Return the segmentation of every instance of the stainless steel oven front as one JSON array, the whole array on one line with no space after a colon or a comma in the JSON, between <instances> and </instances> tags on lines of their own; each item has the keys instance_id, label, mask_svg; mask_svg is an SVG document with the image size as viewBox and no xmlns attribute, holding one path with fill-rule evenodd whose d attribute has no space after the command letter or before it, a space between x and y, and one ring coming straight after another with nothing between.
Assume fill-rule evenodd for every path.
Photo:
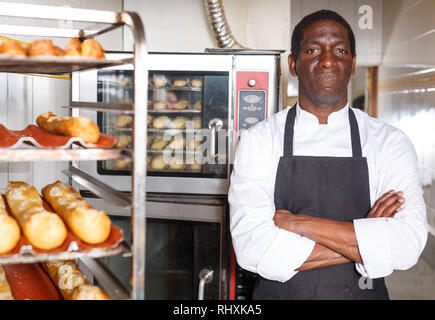
<instances>
[{"instance_id":1,"label":"stainless steel oven front","mask_svg":"<svg viewBox=\"0 0 435 320\"><path fill-rule=\"evenodd\" d=\"M238 134L243 130L266 118L278 109L279 77L279 52L218 52L192 54L182 53L150 53L147 60L149 71L148 104L148 122L144 127L147 131L147 192L220 195L227 194L231 166ZM118 67L72 73L72 101L81 102L130 103L132 98L132 89L131 82L133 70L131 64ZM122 191L131 191L130 165L127 161L119 160L101 161L96 163L82 162L78 166L85 172ZM84 109L73 109L73 113L88 116L98 123L103 133L119 136L118 146L128 150L131 140L132 115L109 112L97 112ZM115 55L119 58L128 58L128 53L109 53L108 56Z\"/></svg>"}]
</instances>

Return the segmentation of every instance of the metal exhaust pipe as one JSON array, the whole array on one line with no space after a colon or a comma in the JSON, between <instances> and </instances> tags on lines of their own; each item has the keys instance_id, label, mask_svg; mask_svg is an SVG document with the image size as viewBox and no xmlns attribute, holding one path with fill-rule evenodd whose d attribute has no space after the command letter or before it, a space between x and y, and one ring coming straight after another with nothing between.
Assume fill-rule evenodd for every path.
<instances>
[{"instance_id":1,"label":"metal exhaust pipe","mask_svg":"<svg viewBox=\"0 0 435 320\"><path fill-rule=\"evenodd\" d=\"M224 8L221 0L204 0L205 2L207 12L210 26L214 32L217 43L219 48L247 49L247 48L238 43L234 36L233 36L225 16Z\"/></svg>"}]
</instances>

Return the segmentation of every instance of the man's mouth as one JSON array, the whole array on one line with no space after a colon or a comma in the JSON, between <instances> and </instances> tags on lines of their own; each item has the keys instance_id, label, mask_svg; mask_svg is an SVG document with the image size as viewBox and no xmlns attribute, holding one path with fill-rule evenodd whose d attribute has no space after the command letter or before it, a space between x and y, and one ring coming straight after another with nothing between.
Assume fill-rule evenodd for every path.
<instances>
[{"instance_id":1,"label":"man's mouth","mask_svg":"<svg viewBox=\"0 0 435 320\"><path fill-rule=\"evenodd\" d=\"M322 73L318 75L317 74L317 79L321 81L335 81L339 79L339 76L337 74L331 73Z\"/></svg>"}]
</instances>

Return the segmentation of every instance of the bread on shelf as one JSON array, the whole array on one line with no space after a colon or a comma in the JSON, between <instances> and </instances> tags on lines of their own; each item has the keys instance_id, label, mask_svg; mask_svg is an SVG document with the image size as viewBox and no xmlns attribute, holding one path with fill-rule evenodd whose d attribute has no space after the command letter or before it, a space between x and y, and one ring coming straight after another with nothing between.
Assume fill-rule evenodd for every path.
<instances>
[{"instance_id":1,"label":"bread on shelf","mask_svg":"<svg viewBox=\"0 0 435 320\"><path fill-rule=\"evenodd\" d=\"M36 189L24 182L10 182L5 194L10 209L13 215L19 224L24 235L27 239L34 247L45 250L53 249L60 246L66 238L67 234L67 230L61 218L54 213L48 211L44 208L42 200Z\"/></svg>"},{"instance_id":2,"label":"bread on shelf","mask_svg":"<svg viewBox=\"0 0 435 320\"><path fill-rule=\"evenodd\" d=\"M99 42L91 38L87 38L81 45L81 56L92 58L105 58L105 53L101 46Z\"/></svg>"},{"instance_id":3,"label":"bread on shelf","mask_svg":"<svg viewBox=\"0 0 435 320\"><path fill-rule=\"evenodd\" d=\"M100 137L100 129L90 118L82 116L74 117L62 117L54 115L51 111L46 113L42 114L35 120L38 126L47 131L54 134L58 134L66 136L82 138L85 142L90 143L97 143Z\"/></svg>"},{"instance_id":4,"label":"bread on shelf","mask_svg":"<svg viewBox=\"0 0 435 320\"><path fill-rule=\"evenodd\" d=\"M31 56L29 57L36 56L56 56L56 50L53 45L52 40L35 40L27 46L26 50L27 56Z\"/></svg>"},{"instance_id":5,"label":"bread on shelf","mask_svg":"<svg viewBox=\"0 0 435 320\"><path fill-rule=\"evenodd\" d=\"M7 280L5 272L2 266L0 264L0 301L5 300L15 300L12 293L11 289Z\"/></svg>"},{"instance_id":6,"label":"bread on shelf","mask_svg":"<svg viewBox=\"0 0 435 320\"><path fill-rule=\"evenodd\" d=\"M73 187L58 180L57 181L42 188L42 193L44 197L50 204L54 210L65 222L71 231L79 238L83 241L90 244L96 244L104 242L109 236L111 229L111 223L110 219L104 211L100 211L93 208L89 205Z\"/></svg>"},{"instance_id":7,"label":"bread on shelf","mask_svg":"<svg viewBox=\"0 0 435 320\"><path fill-rule=\"evenodd\" d=\"M52 280L60 293L65 300L111 300L100 288L89 283L77 264L74 260L53 260L42 263L44 269Z\"/></svg>"},{"instance_id":8,"label":"bread on shelf","mask_svg":"<svg viewBox=\"0 0 435 320\"><path fill-rule=\"evenodd\" d=\"M0 46L0 53L2 54L6 54L12 56L26 56L26 51L17 41L9 40L5 40Z\"/></svg>"},{"instance_id":9,"label":"bread on shelf","mask_svg":"<svg viewBox=\"0 0 435 320\"><path fill-rule=\"evenodd\" d=\"M0 254L8 252L12 250L17 244L20 239L20 229L18 224L16 220L12 217L8 215L2 195L0 193Z\"/></svg>"}]
</instances>

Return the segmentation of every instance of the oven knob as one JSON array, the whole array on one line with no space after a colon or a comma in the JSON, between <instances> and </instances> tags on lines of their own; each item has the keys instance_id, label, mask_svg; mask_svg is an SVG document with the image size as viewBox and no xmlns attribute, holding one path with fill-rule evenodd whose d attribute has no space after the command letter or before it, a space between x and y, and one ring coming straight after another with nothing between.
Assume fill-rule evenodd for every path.
<instances>
[{"instance_id":1,"label":"oven knob","mask_svg":"<svg viewBox=\"0 0 435 320\"><path fill-rule=\"evenodd\" d=\"M252 78L248 80L248 84L250 87L254 87L256 84L256 80Z\"/></svg>"}]
</instances>

